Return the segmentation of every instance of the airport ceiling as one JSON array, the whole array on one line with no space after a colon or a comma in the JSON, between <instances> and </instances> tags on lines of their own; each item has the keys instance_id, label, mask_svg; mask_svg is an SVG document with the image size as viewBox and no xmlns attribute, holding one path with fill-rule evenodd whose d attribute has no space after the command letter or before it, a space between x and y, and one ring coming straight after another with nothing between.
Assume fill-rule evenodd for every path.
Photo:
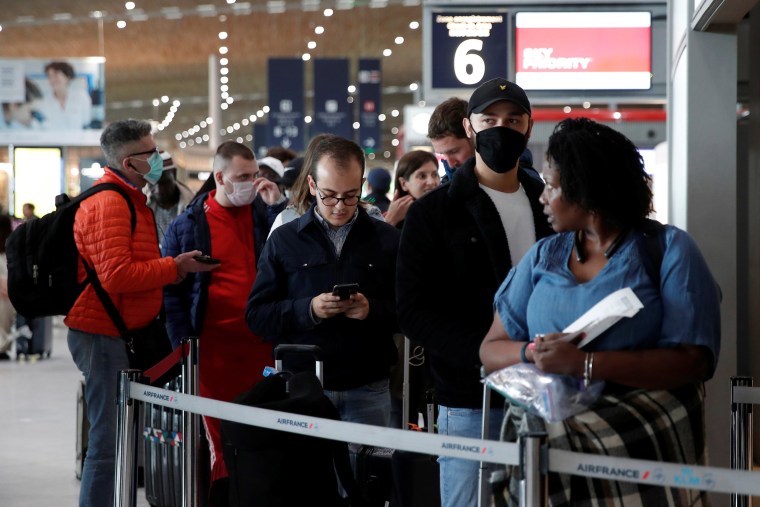
<instances>
[{"instance_id":1,"label":"airport ceiling","mask_svg":"<svg viewBox=\"0 0 760 507\"><path fill-rule=\"evenodd\" d=\"M181 103L171 124L156 137L161 141L175 143L175 135L197 124L208 116L209 56L218 55L220 46L228 46L229 93L235 101L222 114L223 127L246 118L267 104L267 62L269 57L299 57L308 52L313 57L345 57L350 59L354 85L358 58L376 58L382 59L384 95L382 109L389 116L384 129L400 125L402 116L393 117L388 113L416 100L408 85L422 80L422 28L410 28L410 22L421 22L421 0L251 0L247 2L232 0L134 0L134 9L122 0L2 0L0 15L0 58L47 58L105 56L106 121L129 117L163 119L175 99ZM306 64L306 90L311 90L310 64ZM168 104L153 105L154 100L163 96L170 98ZM325 27L321 35L314 33L317 26ZM308 42L316 42L316 49L307 49ZM220 40L220 32L227 32L227 39ZM386 49L392 50L391 56L382 56ZM332 9L332 16L326 16L324 9ZM127 23L122 29L117 26L119 21ZM403 37L403 43L397 44L396 37Z\"/></svg>"}]
</instances>

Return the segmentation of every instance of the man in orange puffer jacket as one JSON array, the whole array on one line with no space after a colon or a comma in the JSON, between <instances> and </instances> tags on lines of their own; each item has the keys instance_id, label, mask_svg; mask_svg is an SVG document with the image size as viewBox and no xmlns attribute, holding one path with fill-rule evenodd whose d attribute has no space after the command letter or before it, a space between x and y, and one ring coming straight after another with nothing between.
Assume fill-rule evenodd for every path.
<instances>
[{"instance_id":1,"label":"man in orange puffer jacket","mask_svg":"<svg viewBox=\"0 0 760 507\"><path fill-rule=\"evenodd\" d=\"M128 328L133 329L144 327L157 316L161 308L164 285L181 281L187 273L211 270L215 267L195 261L192 257L202 252L196 251L182 253L173 258L160 256L154 218L141 189L148 182L154 183L160 178L163 165L148 122L139 120L122 120L110 124L102 133L100 141L107 163L104 176L95 184L110 182L122 186L133 202L136 214L136 227L132 234L130 209L123 196L114 191L100 192L82 202L75 218L74 235L81 257L94 268L102 285L113 301ZM114 492L117 371L129 367L126 345L91 285L88 285L77 300L64 321L69 328L68 345L74 361L85 376L87 413L90 424L88 450L83 470L79 506L112 506ZM85 279L85 271L80 262L79 273L81 281Z\"/></svg>"}]
</instances>

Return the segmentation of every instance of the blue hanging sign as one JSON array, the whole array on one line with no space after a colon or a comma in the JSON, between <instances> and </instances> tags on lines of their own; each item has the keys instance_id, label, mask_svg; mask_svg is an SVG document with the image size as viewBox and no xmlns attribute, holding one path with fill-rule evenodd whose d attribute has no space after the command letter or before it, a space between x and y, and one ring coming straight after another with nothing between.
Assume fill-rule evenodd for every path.
<instances>
[{"instance_id":1,"label":"blue hanging sign","mask_svg":"<svg viewBox=\"0 0 760 507\"><path fill-rule=\"evenodd\" d=\"M381 138L381 126L378 117L381 111L381 85L382 81L381 68L381 63L379 59L359 59L358 86L359 104L360 110L359 119L360 123L359 134L359 143L366 153L376 153L382 149Z\"/></svg>"},{"instance_id":2,"label":"blue hanging sign","mask_svg":"<svg viewBox=\"0 0 760 507\"><path fill-rule=\"evenodd\" d=\"M299 58L269 58L268 63L269 116L268 127L268 146L281 146L296 151L302 151L304 147L304 61Z\"/></svg>"},{"instance_id":3,"label":"blue hanging sign","mask_svg":"<svg viewBox=\"0 0 760 507\"><path fill-rule=\"evenodd\" d=\"M347 101L348 91L349 63L347 59L318 58L314 60L314 105L315 119L312 131L313 135L324 133L330 133L347 138L352 138L352 124L353 120L352 109Z\"/></svg>"}]
</instances>

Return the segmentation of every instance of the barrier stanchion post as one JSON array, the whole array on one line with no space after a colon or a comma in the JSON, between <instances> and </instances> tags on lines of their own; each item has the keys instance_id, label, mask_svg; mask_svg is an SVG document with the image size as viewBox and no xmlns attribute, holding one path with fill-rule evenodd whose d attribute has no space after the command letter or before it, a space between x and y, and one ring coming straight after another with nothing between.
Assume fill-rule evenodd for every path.
<instances>
[{"instance_id":1,"label":"barrier stanchion post","mask_svg":"<svg viewBox=\"0 0 760 507\"><path fill-rule=\"evenodd\" d=\"M491 504L490 500L489 475L489 469L487 461L479 461L478 492L478 507L486 507ZM487 412L490 417L490 412L491 389L483 382L483 415L481 423L481 431L482 439L486 440L490 437L489 432L490 424L489 426L490 418L486 416ZM481 377L485 377L485 370L481 366Z\"/></svg>"},{"instance_id":2,"label":"barrier stanchion post","mask_svg":"<svg viewBox=\"0 0 760 507\"><path fill-rule=\"evenodd\" d=\"M200 415L187 411L183 411L183 463L182 486L182 507L199 507L200 503L198 478L199 474ZM189 348L188 353L184 359L182 371L182 391L186 395L199 396L198 345L198 337L190 337L181 345Z\"/></svg>"},{"instance_id":3,"label":"barrier stanchion post","mask_svg":"<svg viewBox=\"0 0 760 507\"><path fill-rule=\"evenodd\" d=\"M401 429L407 429L409 420L410 404L409 366L410 354L410 340L405 336L403 340L403 373L402 396L403 401L402 406L402 420Z\"/></svg>"},{"instance_id":4,"label":"barrier stanchion post","mask_svg":"<svg viewBox=\"0 0 760 507\"><path fill-rule=\"evenodd\" d=\"M546 474L548 467L546 462L547 456L545 445L547 436L545 432L527 432L519 434L520 467L521 471L520 492L520 507L541 507L546 505L547 495L547 488Z\"/></svg>"},{"instance_id":5,"label":"barrier stanchion post","mask_svg":"<svg viewBox=\"0 0 760 507\"><path fill-rule=\"evenodd\" d=\"M121 370L118 375L117 400L117 424L115 464L115 474L114 507L132 507L136 505L137 486L136 482L137 472L137 449L138 437L139 403L130 398L130 382L139 381L141 373L139 370Z\"/></svg>"},{"instance_id":6,"label":"barrier stanchion post","mask_svg":"<svg viewBox=\"0 0 760 507\"><path fill-rule=\"evenodd\" d=\"M752 433L753 429L752 412L752 405L748 403L739 403L734 400L734 388L740 386L752 387L753 383L752 377L738 376L730 378L731 384L731 468L739 470L752 470ZM749 507L751 503L750 496L731 494L731 503L732 507Z\"/></svg>"}]
</instances>

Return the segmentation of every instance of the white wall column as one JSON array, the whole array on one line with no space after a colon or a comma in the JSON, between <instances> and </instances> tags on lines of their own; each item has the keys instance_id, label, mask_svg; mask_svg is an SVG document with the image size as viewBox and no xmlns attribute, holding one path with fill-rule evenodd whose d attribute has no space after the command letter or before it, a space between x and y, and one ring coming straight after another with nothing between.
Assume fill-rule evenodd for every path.
<instances>
[{"instance_id":1,"label":"white wall column","mask_svg":"<svg viewBox=\"0 0 760 507\"><path fill-rule=\"evenodd\" d=\"M734 26L718 31L703 32L692 30L693 0L674 0L671 4L671 78L668 111L671 177L670 222L688 231L698 244L722 290L721 321L722 338L720 360L713 379L707 383L706 416L708 454L710 466L729 467L730 407L729 377L737 374L737 271L741 269L737 261L736 89L737 83L737 39ZM713 506L728 505L728 495L713 495Z\"/></svg>"}]
</instances>

